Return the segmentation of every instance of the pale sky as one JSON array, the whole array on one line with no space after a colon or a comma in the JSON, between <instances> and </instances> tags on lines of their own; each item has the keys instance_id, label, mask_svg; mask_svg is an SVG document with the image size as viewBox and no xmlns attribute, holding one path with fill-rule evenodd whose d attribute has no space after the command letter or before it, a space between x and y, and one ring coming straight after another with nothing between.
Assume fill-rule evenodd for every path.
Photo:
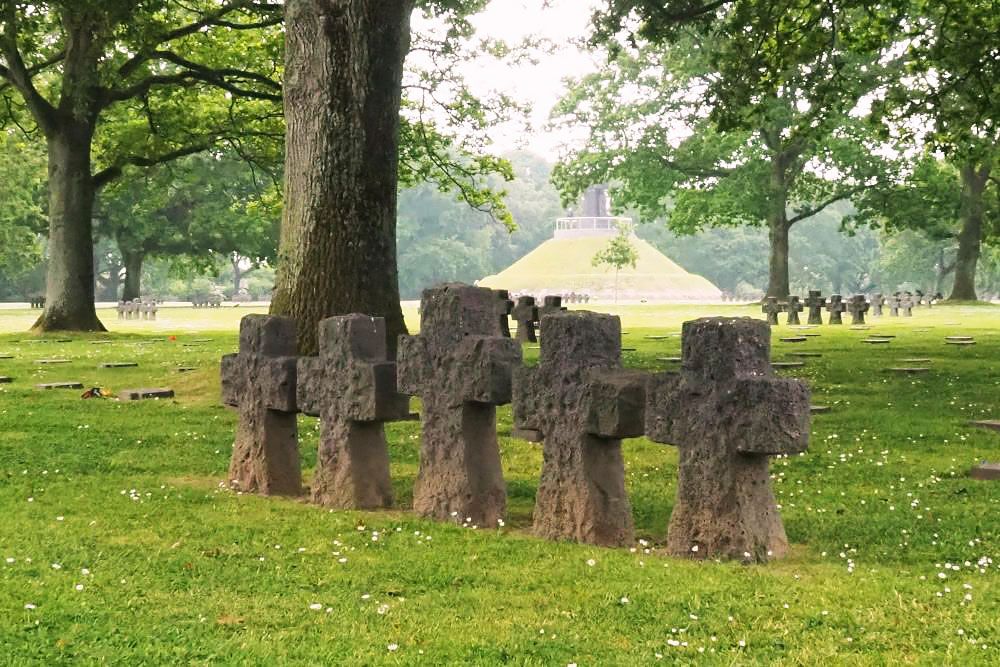
<instances>
[{"instance_id":1,"label":"pale sky","mask_svg":"<svg viewBox=\"0 0 1000 667\"><path fill-rule=\"evenodd\" d=\"M597 68L594 59L570 43L588 36L590 15L601 0L550 0L548 8L543 0L493 0L486 10L472 19L480 35L517 43L528 37L542 37L557 45L557 51L550 55L542 54L537 65L528 63L517 67L499 65L490 59L469 63L465 73L471 87L479 94L494 89L532 103L533 112L529 120L534 130L526 135L521 127L498 127L490 134L499 151L523 147L554 160L559 146L565 143L574 143L577 139L571 134L546 132L545 127L551 109L564 92L563 78L578 77Z\"/></svg>"}]
</instances>

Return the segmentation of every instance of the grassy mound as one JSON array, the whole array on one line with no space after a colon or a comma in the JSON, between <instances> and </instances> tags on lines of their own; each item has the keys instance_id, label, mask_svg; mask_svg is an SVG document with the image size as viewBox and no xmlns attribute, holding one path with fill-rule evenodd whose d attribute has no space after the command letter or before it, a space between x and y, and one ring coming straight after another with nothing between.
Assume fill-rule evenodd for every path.
<instances>
[{"instance_id":1,"label":"grassy mound","mask_svg":"<svg viewBox=\"0 0 1000 667\"><path fill-rule=\"evenodd\" d=\"M538 295L577 292L608 299L614 296L615 272L613 268L592 266L593 256L608 244L610 237L584 237L572 239L550 239L500 273L480 280L479 285ZM633 237L632 241L639 255L636 267L622 269L617 278L619 295L622 299L657 301L711 301L720 299L720 291L705 278L687 272L644 240Z\"/></svg>"},{"instance_id":2,"label":"grassy mound","mask_svg":"<svg viewBox=\"0 0 1000 667\"><path fill-rule=\"evenodd\" d=\"M528 534L541 459L540 447L512 438L510 408L499 410L498 425L509 498L507 525L471 529L419 520L408 511L418 464L419 426L413 422L388 427L397 509L384 513L333 512L299 501L237 495L224 489L236 414L219 406L218 358L237 347L238 308L204 315L189 309L163 313L159 323L121 323L101 313L116 334L42 343L18 333L0 334L0 373L15 380L0 387L0 640L5 664L296 664L629 665L664 661L703 664L997 664L1000 660L1000 485L970 480L965 473L978 459L1000 459L1000 435L966 426L969 419L1000 418L996 359L1000 357L1000 309L936 307L907 320L885 318L868 331L823 327L806 343L781 343L787 327L775 328L773 358L807 350L824 354L785 374L810 381L816 402L833 408L814 418L809 453L772 462L774 485L793 550L789 559L761 566L689 562L658 554L675 497L677 451L642 438L625 441L627 481L640 540L631 552L541 541ZM676 333L685 318L716 314L760 316L756 307L635 307L622 307L627 365L651 370L671 367L656 359L679 354L680 339L648 340L645 335ZM176 400L136 403L79 399L80 391L36 391L33 384L65 379L106 387L169 386L177 391ZM301 417L301 457L308 478L316 462L317 420ZM931 373L900 377L883 370L913 357L930 358ZM866 346L860 340L875 332L897 335L889 345ZM975 335L975 347L946 346L945 335ZM99 369L105 361L137 361L138 368ZM26 311L4 314L9 323L31 320ZM37 365L36 359L69 358L68 365Z\"/></svg>"}]
</instances>

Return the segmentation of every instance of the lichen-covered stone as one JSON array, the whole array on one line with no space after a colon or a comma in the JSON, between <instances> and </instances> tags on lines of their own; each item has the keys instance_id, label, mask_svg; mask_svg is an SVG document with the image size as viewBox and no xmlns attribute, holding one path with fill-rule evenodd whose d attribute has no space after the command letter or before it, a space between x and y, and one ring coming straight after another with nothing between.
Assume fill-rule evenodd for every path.
<instances>
[{"instance_id":1,"label":"lichen-covered stone","mask_svg":"<svg viewBox=\"0 0 1000 667\"><path fill-rule=\"evenodd\" d=\"M847 305L847 310L851 313L853 325L861 325L865 324L865 313L867 313L870 307L866 299L863 295L854 295Z\"/></svg>"},{"instance_id":2,"label":"lichen-covered stone","mask_svg":"<svg viewBox=\"0 0 1000 667\"><path fill-rule=\"evenodd\" d=\"M829 313L829 324L834 325L838 325L842 324L842 314L846 311L847 306L843 301L842 296L838 294L831 295L826 307Z\"/></svg>"},{"instance_id":3,"label":"lichen-covered stone","mask_svg":"<svg viewBox=\"0 0 1000 667\"><path fill-rule=\"evenodd\" d=\"M803 311L804 308L798 296L792 295L789 299L788 303L785 307L787 314L787 325L800 325L799 313Z\"/></svg>"},{"instance_id":4,"label":"lichen-covered stone","mask_svg":"<svg viewBox=\"0 0 1000 667\"><path fill-rule=\"evenodd\" d=\"M324 319L319 326L319 356L299 358L297 368L297 401L301 412L321 418L321 430L316 471L311 491L313 501L324 506L346 509L371 509L391 507L393 499L389 468L388 446L384 434L384 422L408 418L408 398L396 391L396 363L388 361L384 319L357 314Z\"/></svg>"},{"instance_id":5,"label":"lichen-covered stone","mask_svg":"<svg viewBox=\"0 0 1000 667\"><path fill-rule=\"evenodd\" d=\"M804 304L808 307L808 316L807 323L811 325L817 325L822 324L822 312L826 303L825 299L822 295L821 291L815 290L810 290Z\"/></svg>"},{"instance_id":6,"label":"lichen-covered stone","mask_svg":"<svg viewBox=\"0 0 1000 667\"><path fill-rule=\"evenodd\" d=\"M422 435L420 468L414 490L414 510L421 515L443 520L466 520L478 526L495 526L505 515L506 489L502 473L496 431L496 406L511 402L511 368L522 359L518 342L505 337L497 317L497 297L491 290L459 284L446 284L424 291L421 303L421 327L419 336L400 336L398 350L399 391L420 396L422 401Z\"/></svg>"},{"instance_id":7,"label":"lichen-covered stone","mask_svg":"<svg viewBox=\"0 0 1000 667\"><path fill-rule=\"evenodd\" d=\"M294 321L289 318L249 314L242 319L240 329L240 353L222 357L221 370L222 398L223 404L238 407L240 414L229 471L230 484L237 490L268 495L299 495L302 491L296 423L296 330Z\"/></svg>"},{"instance_id":8,"label":"lichen-covered stone","mask_svg":"<svg viewBox=\"0 0 1000 667\"><path fill-rule=\"evenodd\" d=\"M628 545L635 539L630 504L625 488L621 438L641 436L644 426L646 374L621 369L621 325L618 317L582 311L556 312L541 318L542 343L538 367L519 367L515 370L514 417L516 428L538 434L544 443L542 471L533 518L533 531L541 537L610 546Z\"/></svg>"},{"instance_id":9,"label":"lichen-covered stone","mask_svg":"<svg viewBox=\"0 0 1000 667\"><path fill-rule=\"evenodd\" d=\"M674 555L699 559L720 557L759 562L782 556L789 546L770 484L767 456L803 452L808 442L810 411L810 391L804 382L774 377L769 363L770 331L766 323L746 318L706 318L683 324L683 362L680 374L658 374L649 384L646 412L646 435L653 441L677 445L680 450L678 493L668 532L667 549Z\"/></svg>"}]
</instances>

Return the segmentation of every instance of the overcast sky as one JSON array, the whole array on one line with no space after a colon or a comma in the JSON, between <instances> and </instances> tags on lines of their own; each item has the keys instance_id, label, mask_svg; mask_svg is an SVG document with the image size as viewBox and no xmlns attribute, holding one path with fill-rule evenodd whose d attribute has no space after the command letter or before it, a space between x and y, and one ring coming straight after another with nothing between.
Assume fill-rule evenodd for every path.
<instances>
[{"instance_id":1,"label":"overcast sky","mask_svg":"<svg viewBox=\"0 0 1000 667\"><path fill-rule=\"evenodd\" d=\"M485 11L472 21L481 35L516 43L528 37L543 37L558 46L557 53L543 56L537 65L527 64L513 68L486 61L468 64L466 75L471 85L478 93L490 88L499 90L531 103L534 109L530 120L534 131L526 136L520 127L502 127L491 133L497 148L504 150L522 146L553 159L560 144L574 141L574 136L563 133L545 132L545 126L551 109L564 91L562 80L567 77L578 77L596 68L593 59L571 43L588 35L590 17L599 0L550 0L548 8L543 0L494 0Z\"/></svg>"}]
</instances>

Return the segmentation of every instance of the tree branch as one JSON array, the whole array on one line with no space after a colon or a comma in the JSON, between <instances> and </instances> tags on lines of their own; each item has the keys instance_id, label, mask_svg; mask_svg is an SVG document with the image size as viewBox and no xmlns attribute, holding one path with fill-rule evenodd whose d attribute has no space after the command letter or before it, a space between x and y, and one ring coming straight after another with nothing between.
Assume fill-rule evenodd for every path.
<instances>
[{"instance_id":1,"label":"tree branch","mask_svg":"<svg viewBox=\"0 0 1000 667\"><path fill-rule=\"evenodd\" d=\"M857 186L840 191L829 198L809 209L804 210L788 220L788 226L811 217L819 213L829 206L839 201L846 199L855 194L871 187L868 185L859 185Z\"/></svg>"},{"instance_id":2,"label":"tree branch","mask_svg":"<svg viewBox=\"0 0 1000 667\"><path fill-rule=\"evenodd\" d=\"M95 188L99 189L121 176L126 166L150 167L169 162L182 157L202 152L211 148L212 142L206 141L203 143L190 145L169 152L154 156L141 156L137 155L127 156L119 160L114 164L94 174L92 178Z\"/></svg>"},{"instance_id":3,"label":"tree branch","mask_svg":"<svg viewBox=\"0 0 1000 667\"><path fill-rule=\"evenodd\" d=\"M37 91L32 80L33 72L25 65L17 44L17 10L14 0L2 0L2 6L4 29L0 42L7 64L0 74L19 91L36 122L45 134L49 135L54 131L56 123L56 108Z\"/></svg>"}]
</instances>

